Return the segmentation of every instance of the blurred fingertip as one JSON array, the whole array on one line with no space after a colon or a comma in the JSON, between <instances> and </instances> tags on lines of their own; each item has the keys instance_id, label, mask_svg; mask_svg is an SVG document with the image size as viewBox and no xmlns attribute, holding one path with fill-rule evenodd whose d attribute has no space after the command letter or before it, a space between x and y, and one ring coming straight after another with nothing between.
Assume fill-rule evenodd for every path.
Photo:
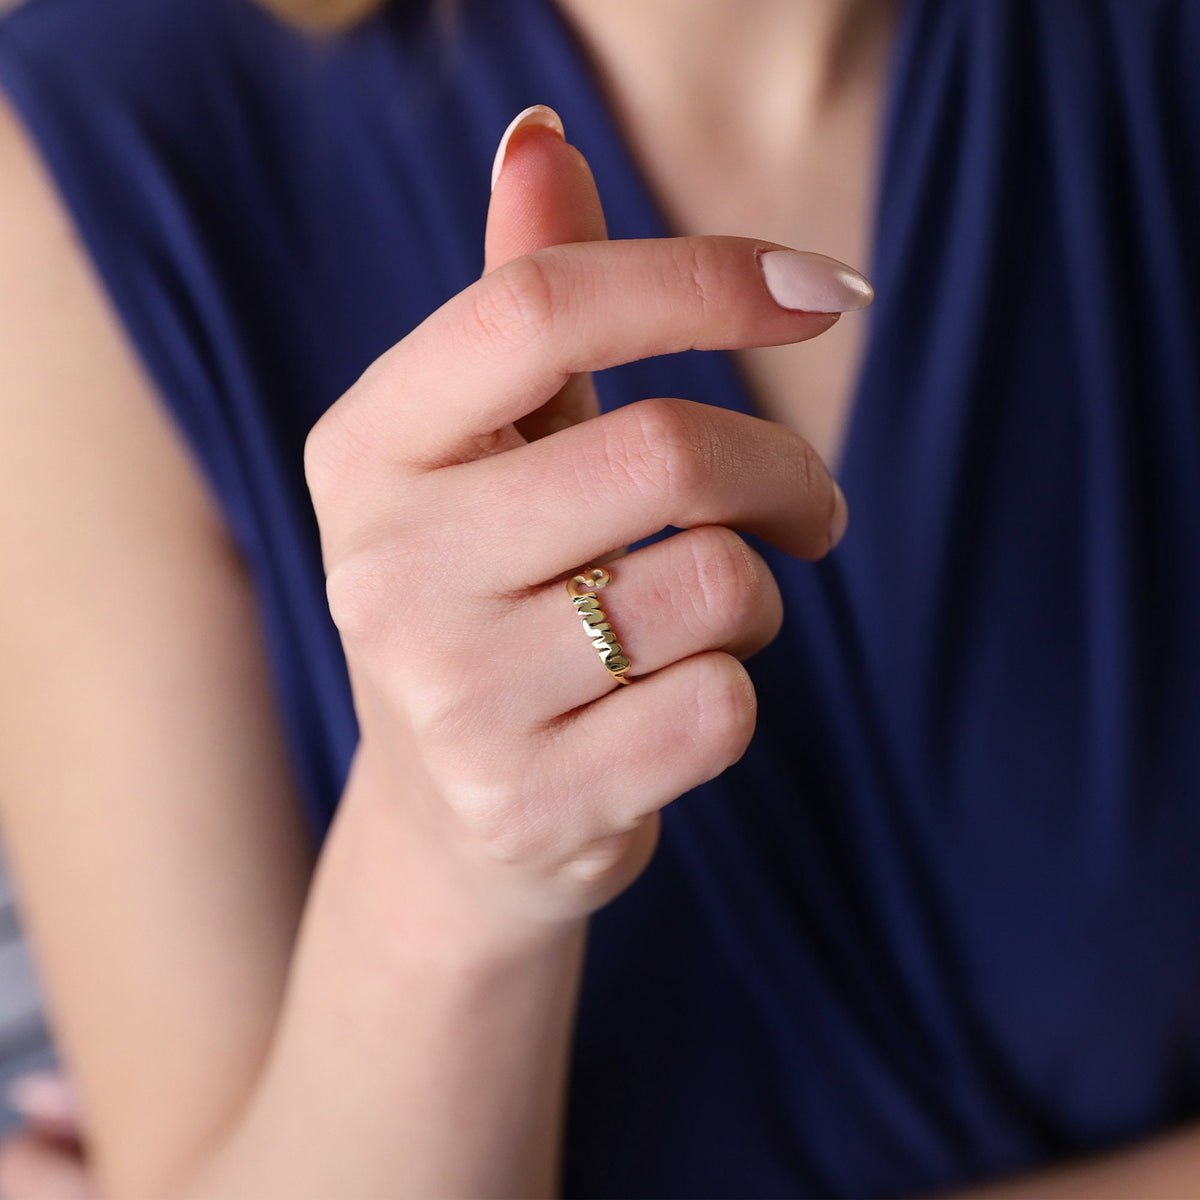
<instances>
[{"instance_id":1,"label":"blurred fingertip","mask_svg":"<svg viewBox=\"0 0 1200 1200\"><path fill-rule=\"evenodd\" d=\"M4 1087L3 1098L8 1107L26 1117L65 1121L78 1121L80 1114L80 1106L77 1092L73 1084L60 1073L49 1071L38 1071L19 1076L8 1082Z\"/></svg>"}]
</instances>

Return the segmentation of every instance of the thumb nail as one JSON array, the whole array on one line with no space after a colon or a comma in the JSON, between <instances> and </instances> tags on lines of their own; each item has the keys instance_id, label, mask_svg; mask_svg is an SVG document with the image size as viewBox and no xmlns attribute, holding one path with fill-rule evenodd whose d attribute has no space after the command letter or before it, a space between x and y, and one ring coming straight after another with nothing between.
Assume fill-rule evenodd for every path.
<instances>
[{"instance_id":1,"label":"thumb nail","mask_svg":"<svg viewBox=\"0 0 1200 1200\"><path fill-rule=\"evenodd\" d=\"M556 112L548 106L539 104L525 109L512 120L502 136L494 159L491 180L491 186L493 191L500 175L512 137L519 129L535 126L549 129L565 140L565 135L562 121Z\"/></svg>"}]
</instances>

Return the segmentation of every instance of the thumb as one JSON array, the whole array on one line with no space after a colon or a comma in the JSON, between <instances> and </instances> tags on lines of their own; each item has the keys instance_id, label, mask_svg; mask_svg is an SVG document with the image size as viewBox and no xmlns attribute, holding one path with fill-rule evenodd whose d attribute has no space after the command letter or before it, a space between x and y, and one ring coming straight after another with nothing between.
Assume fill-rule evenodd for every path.
<instances>
[{"instance_id":1,"label":"thumb","mask_svg":"<svg viewBox=\"0 0 1200 1200\"><path fill-rule=\"evenodd\" d=\"M591 170L581 153L566 142L560 117L546 105L535 105L519 114L508 127L499 144L493 168L493 185L485 242L485 274L511 260L545 247L569 242L607 240L605 221Z\"/></svg>"},{"instance_id":2,"label":"thumb","mask_svg":"<svg viewBox=\"0 0 1200 1200\"><path fill-rule=\"evenodd\" d=\"M552 109L540 104L521 112L507 128L498 148L493 169L493 186L485 238L485 274L513 259L546 247L569 242L607 240L607 232L602 208L591 170L580 151L566 143L560 118ZM530 441L599 414L599 405L589 374L575 375L549 403L517 422L517 430Z\"/></svg>"}]
</instances>

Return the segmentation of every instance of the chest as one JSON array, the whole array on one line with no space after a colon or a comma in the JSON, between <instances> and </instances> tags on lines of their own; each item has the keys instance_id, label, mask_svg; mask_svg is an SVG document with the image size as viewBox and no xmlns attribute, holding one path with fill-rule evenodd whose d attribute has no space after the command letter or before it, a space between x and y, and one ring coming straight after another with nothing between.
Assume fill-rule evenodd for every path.
<instances>
[{"instance_id":1,"label":"chest","mask_svg":"<svg viewBox=\"0 0 1200 1200\"><path fill-rule=\"evenodd\" d=\"M881 98L874 90L812 130L792 152L770 160L747 153L703 153L704 147L651 120L637 124L633 151L673 234L727 234L762 239L835 257L869 274L872 252ZM836 471L851 416L855 392L866 348L870 311L844 314L833 328L812 341L795 345L734 351L733 356L757 415L789 426L806 438Z\"/></svg>"}]
</instances>

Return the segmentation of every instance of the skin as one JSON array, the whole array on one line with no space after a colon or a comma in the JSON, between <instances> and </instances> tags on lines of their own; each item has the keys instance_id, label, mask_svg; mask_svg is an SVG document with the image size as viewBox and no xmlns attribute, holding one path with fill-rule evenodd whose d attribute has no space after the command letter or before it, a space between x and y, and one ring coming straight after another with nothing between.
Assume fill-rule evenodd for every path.
<instances>
[{"instance_id":1,"label":"skin","mask_svg":"<svg viewBox=\"0 0 1200 1200\"><path fill-rule=\"evenodd\" d=\"M652 400L601 418L583 371L691 345L748 346L809 339L835 319L779 309L764 287L756 256L768 243L733 238L607 244L590 171L556 135L520 138L492 199L485 278L445 306L370 369L314 430L305 458L364 737L305 901L296 885L308 862L262 794L287 795L284 763L251 750L278 745L264 695L261 724L245 730L244 698L264 683L240 567L213 531L207 499L129 360L62 224L52 224L26 254L66 253L64 266L13 307L16 386L7 391L25 455L5 470L6 554L15 567L0 623L19 686L4 687L1 794L15 863L65 1053L79 1081L96 1179L105 1196L547 1195L555 1191L563 1077L587 916L630 883L653 851L659 807L738 758L754 729L754 699L739 659L775 634L780 597L761 561L728 527L754 529L796 554L824 554L839 507L830 477L802 438L781 426L680 401ZM643 677L617 698L555 580L669 522L689 532L624 559L609 614L626 622ZM63 287L81 297L70 330L96 323L97 341L110 350L111 389L48 376ZM513 644L542 646L544 671L514 674L491 654L498 631ZM512 425L546 406L577 425L530 443ZM99 921L82 922L60 880L63 862L84 875ZM25 159L30 213L55 207L44 180ZM422 631L415 657L397 652L395 612ZM663 579L691 600L683 627ZM181 643L179 604L201 589ZM72 746L72 756L45 752L50 729ZM174 1033L193 1024L206 1031L203 1048ZM540 534L529 537L531 508L546 516ZM529 251L558 238L586 244ZM159 748L146 765L139 736ZM248 861L231 872L232 846Z\"/></svg>"},{"instance_id":2,"label":"skin","mask_svg":"<svg viewBox=\"0 0 1200 1200\"><path fill-rule=\"evenodd\" d=\"M6 838L61 1042L84 1096L91 1175L69 1142L38 1126L0 1151L0 1187L13 1196L105 1196L553 1195L563 1075L587 915L631 882L652 852L660 805L739 756L755 716L740 660L768 641L780 620L774 581L730 527L751 528L810 558L827 548L834 498L820 458L836 463L863 343L863 321L779 313L764 300L746 244L703 241L718 303L701 320L668 244L544 253L543 248L604 239L603 218L583 160L546 132L515 137L489 213L486 280L452 302L366 373L314 432L307 463L364 739L332 832L316 864L298 823L246 579L214 506L123 340L52 192L10 115L0 113L0 264L0 359L5 365L3 428L18 428L22 457L0 462L1 554L13 570L0 599L0 653L0 787ZM724 231L866 262L889 5L839 0L593 4L564 0L675 233ZM673 402L633 406L633 416L598 419L585 367L696 341L732 348L770 425ZM970 1193L979 1196L1176 1196L1200 1193L1200 1138L1187 1130L1122 1154ZM603 603L643 679L614 692L554 582L587 561L616 558L617 581ZM720 445L724 461L762 464L752 504L696 448ZM487 648L498 632L509 645L546 647L533 677L496 664ZM667 519L688 533L624 558L619 547ZM429 632L421 659L398 653L394 611ZM565 493L588 509L527 538L529 505L553 518ZM449 560L422 552L443 530L469 530ZM64 878L83 883L96 919L83 926ZM495 387L497 357L520 363L504 396ZM703 156L690 144L697 112L708 112ZM647 309L613 313L605 288ZM547 309L537 281L557 281ZM602 748L632 746L614 765ZM697 597L681 624L679 597Z\"/></svg>"},{"instance_id":3,"label":"skin","mask_svg":"<svg viewBox=\"0 0 1200 1200\"><path fill-rule=\"evenodd\" d=\"M673 234L731 233L817 250L867 271L871 259L885 76L897 5L891 0L757 0L751 5L718 0L657 0L653 6L634 0L559 0L590 55L621 130ZM759 414L801 432L836 474L869 325L869 313L849 314L811 345L742 349L733 353Z\"/></svg>"},{"instance_id":4,"label":"skin","mask_svg":"<svg viewBox=\"0 0 1200 1200\"><path fill-rule=\"evenodd\" d=\"M0 107L0 356L4 381L0 391L0 554L7 556L0 619L0 791L6 852L57 1037L81 1084L89 1137L105 1184L158 1179L214 1137L258 1072L277 1012L314 855L298 811L267 678L251 588L207 491L133 358L41 169L10 113ZM127 1165L125 1146L135 1147L140 1163Z\"/></svg>"}]
</instances>

